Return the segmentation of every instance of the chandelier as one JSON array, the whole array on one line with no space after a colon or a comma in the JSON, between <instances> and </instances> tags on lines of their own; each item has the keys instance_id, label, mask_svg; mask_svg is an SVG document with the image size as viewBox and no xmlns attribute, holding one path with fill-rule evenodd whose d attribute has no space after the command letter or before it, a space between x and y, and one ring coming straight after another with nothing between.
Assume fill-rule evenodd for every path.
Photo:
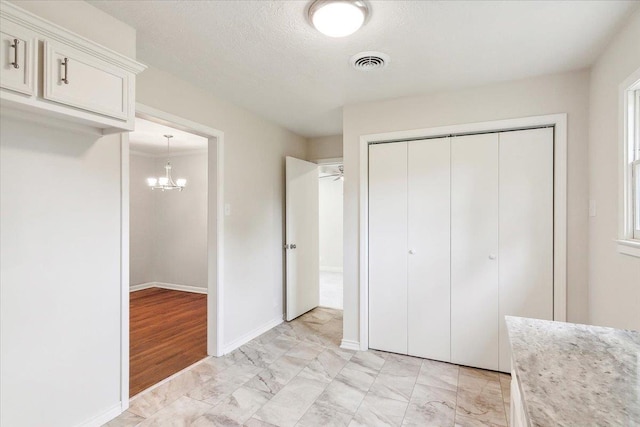
<instances>
[{"instance_id":1,"label":"chandelier","mask_svg":"<svg viewBox=\"0 0 640 427\"><path fill-rule=\"evenodd\" d=\"M173 180L171 174L172 168L171 164L169 160L170 146L170 139L174 136L170 135L164 135L165 138L167 138L167 162L165 166L165 176L156 178L152 177L147 179L147 184L153 189L151 190L158 189L163 191L168 190L175 190L182 191L186 184L186 179L182 178L176 179L176 181Z\"/></svg>"}]
</instances>

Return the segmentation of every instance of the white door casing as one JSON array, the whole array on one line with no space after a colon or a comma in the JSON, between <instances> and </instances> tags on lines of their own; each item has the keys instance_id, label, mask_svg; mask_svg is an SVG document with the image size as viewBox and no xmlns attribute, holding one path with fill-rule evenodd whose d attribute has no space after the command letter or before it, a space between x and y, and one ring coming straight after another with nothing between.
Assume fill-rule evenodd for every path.
<instances>
[{"instance_id":1,"label":"white door casing","mask_svg":"<svg viewBox=\"0 0 640 427\"><path fill-rule=\"evenodd\" d=\"M450 361L450 169L450 138L436 138L426 140L409 142L408 149L408 298L408 354L443 361Z\"/></svg>"},{"instance_id":2,"label":"white door casing","mask_svg":"<svg viewBox=\"0 0 640 427\"><path fill-rule=\"evenodd\" d=\"M318 165L313 163L290 157L286 157L286 241L285 245L286 259L286 320L290 321L318 306L319 302L319 230Z\"/></svg>"},{"instance_id":3,"label":"white door casing","mask_svg":"<svg viewBox=\"0 0 640 427\"><path fill-rule=\"evenodd\" d=\"M369 312L370 330L369 341L371 348L398 353L407 353L407 186L407 142L379 144L369 146L369 158L370 180L369 192L370 214L369 218L370 230L369 272L370 284Z\"/></svg>"}]
</instances>

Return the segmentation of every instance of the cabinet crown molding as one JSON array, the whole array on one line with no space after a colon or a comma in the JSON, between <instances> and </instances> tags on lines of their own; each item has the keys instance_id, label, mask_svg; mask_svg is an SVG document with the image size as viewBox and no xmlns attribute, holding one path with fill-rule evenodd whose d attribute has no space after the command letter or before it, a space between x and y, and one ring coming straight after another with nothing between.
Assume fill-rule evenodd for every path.
<instances>
[{"instance_id":1,"label":"cabinet crown molding","mask_svg":"<svg viewBox=\"0 0 640 427\"><path fill-rule=\"evenodd\" d=\"M7 1L2 0L0 3L0 18L19 25L32 31L50 40L54 40L63 43L83 52L84 52L132 73L137 74L145 70L147 66L122 54L112 50L40 17L19 7Z\"/></svg>"}]
</instances>

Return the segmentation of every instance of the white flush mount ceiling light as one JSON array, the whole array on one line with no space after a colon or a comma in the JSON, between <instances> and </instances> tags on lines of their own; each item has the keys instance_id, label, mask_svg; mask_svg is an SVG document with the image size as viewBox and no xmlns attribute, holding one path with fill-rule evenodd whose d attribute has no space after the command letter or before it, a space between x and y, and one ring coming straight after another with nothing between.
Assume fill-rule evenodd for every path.
<instances>
[{"instance_id":1,"label":"white flush mount ceiling light","mask_svg":"<svg viewBox=\"0 0 640 427\"><path fill-rule=\"evenodd\" d=\"M174 181L171 174L172 168L169 158L170 150L170 139L174 136L170 135L164 135L165 138L167 138L167 162L165 166L165 175L157 178L153 177L147 179L147 183L153 190L158 189L163 191L168 190L175 190L182 191L186 184L186 179L182 178L176 179L174 183Z\"/></svg>"},{"instance_id":2,"label":"white flush mount ceiling light","mask_svg":"<svg viewBox=\"0 0 640 427\"><path fill-rule=\"evenodd\" d=\"M354 0L315 0L311 5L309 9L309 18L314 27L319 31L324 34L331 37L344 37L354 33L363 25L368 15L368 9L364 1Z\"/></svg>"}]
</instances>

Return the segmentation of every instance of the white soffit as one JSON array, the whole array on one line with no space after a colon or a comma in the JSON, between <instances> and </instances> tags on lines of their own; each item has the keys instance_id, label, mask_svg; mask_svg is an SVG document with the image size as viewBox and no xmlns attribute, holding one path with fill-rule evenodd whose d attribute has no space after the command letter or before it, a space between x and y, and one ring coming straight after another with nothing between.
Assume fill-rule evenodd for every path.
<instances>
[{"instance_id":1,"label":"white soffit","mask_svg":"<svg viewBox=\"0 0 640 427\"><path fill-rule=\"evenodd\" d=\"M208 142L207 138L193 134L147 120L139 118L135 118L135 130L129 133L130 148L132 151L161 156L167 153L167 139L162 135L173 135L170 145L172 154L184 154L192 152L202 152L206 150L208 146Z\"/></svg>"},{"instance_id":2,"label":"white soffit","mask_svg":"<svg viewBox=\"0 0 640 427\"><path fill-rule=\"evenodd\" d=\"M246 1L117 1L89 0L92 4L137 29L138 59L154 67L170 72L220 97L257 113L306 137L338 134L342 132L342 105L475 86L585 68L590 66L639 1L368 1L372 12L368 22L356 34L343 38L329 38L312 28L305 15L309 2L269 0ZM391 56L391 64L386 69L363 73L352 69L349 60L356 53L371 50L381 51Z\"/></svg>"}]
</instances>

